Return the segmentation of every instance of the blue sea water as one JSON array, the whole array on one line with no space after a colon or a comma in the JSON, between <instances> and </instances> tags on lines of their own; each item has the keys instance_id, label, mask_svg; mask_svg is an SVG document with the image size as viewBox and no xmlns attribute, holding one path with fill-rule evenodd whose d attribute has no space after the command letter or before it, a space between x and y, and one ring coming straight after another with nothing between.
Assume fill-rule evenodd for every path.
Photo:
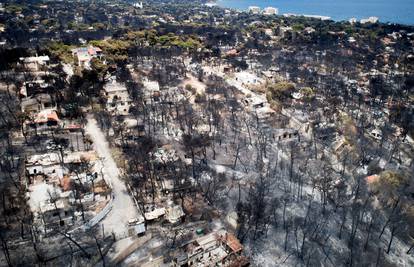
<instances>
[{"instance_id":1,"label":"blue sea water","mask_svg":"<svg viewBox=\"0 0 414 267\"><path fill-rule=\"evenodd\" d=\"M317 15L328 16L337 21L344 20L348 20L353 17L359 19L374 16L379 17L381 22L387 22L414 25L414 0L217 0L217 5L224 7L245 10L250 6L258 6L262 8L271 6L279 9L279 14L290 13L312 15Z\"/></svg>"}]
</instances>

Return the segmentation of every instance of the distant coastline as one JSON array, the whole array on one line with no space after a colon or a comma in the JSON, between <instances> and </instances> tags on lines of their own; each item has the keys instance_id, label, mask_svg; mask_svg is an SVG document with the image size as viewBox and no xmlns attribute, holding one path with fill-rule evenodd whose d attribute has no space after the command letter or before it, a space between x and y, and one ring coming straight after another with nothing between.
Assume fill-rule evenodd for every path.
<instances>
[{"instance_id":1,"label":"distant coastline","mask_svg":"<svg viewBox=\"0 0 414 267\"><path fill-rule=\"evenodd\" d=\"M279 15L288 14L306 15L328 17L335 21L347 21L352 18L359 20L371 17L378 17L380 22L385 23L390 23L410 25L414 26L414 1L410 0L349 0L345 1L317 0L213 0L208 2L210 6L217 5L226 8L236 9L242 11L247 11L249 6L257 6L262 9L269 6L274 7L279 9Z\"/></svg>"}]
</instances>

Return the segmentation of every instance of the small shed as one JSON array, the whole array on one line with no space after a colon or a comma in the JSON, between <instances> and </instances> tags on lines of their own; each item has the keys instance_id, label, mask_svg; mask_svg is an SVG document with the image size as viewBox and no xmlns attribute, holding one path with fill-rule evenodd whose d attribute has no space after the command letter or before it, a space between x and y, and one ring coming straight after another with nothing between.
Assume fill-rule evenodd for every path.
<instances>
[{"instance_id":1,"label":"small shed","mask_svg":"<svg viewBox=\"0 0 414 267\"><path fill-rule=\"evenodd\" d=\"M134 231L136 235L141 235L145 234L146 230L145 224L146 223L142 222L137 224L134 226Z\"/></svg>"},{"instance_id":2,"label":"small shed","mask_svg":"<svg viewBox=\"0 0 414 267\"><path fill-rule=\"evenodd\" d=\"M237 212L233 211L234 212L230 212L226 217L226 220L227 222L233 229L237 229L238 225L238 217Z\"/></svg>"}]
</instances>

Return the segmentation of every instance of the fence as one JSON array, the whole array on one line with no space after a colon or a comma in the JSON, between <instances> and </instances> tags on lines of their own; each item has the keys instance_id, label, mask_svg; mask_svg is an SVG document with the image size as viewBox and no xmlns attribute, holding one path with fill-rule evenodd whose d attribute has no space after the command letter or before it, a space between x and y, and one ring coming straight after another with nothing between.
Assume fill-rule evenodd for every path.
<instances>
[{"instance_id":1,"label":"fence","mask_svg":"<svg viewBox=\"0 0 414 267\"><path fill-rule=\"evenodd\" d=\"M84 225L82 226L84 230L86 230L94 226L102 220L112 209L113 196L111 193L111 198L108 204L94 217L88 222Z\"/></svg>"},{"instance_id":2,"label":"fence","mask_svg":"<svg viewBox=\"0 0 414 267\"><path fill-rule=\"evenodd\" d=\"M73 233L79 230L83 230L83 231L87 230L91 228L101 221L112 209L113 196L111 194L111 198L107 205L95 216L90 220L86 223L70 231L67 232L69 233Z\"/></svg>"}]
</instances>

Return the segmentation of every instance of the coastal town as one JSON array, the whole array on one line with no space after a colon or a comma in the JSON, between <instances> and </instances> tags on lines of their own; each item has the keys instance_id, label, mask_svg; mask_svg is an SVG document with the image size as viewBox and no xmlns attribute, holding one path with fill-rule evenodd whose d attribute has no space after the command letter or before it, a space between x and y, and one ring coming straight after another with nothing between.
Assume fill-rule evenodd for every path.
<instances>
[{"instance_id":1,"label":"coastal town","mask_svg":"<svg viewBox=\"0 0 414 267\"><path fill-rule=\"evenodd\" d=\"M147 1L26 1L8 0L0 3L0 213L0 266L230 266L414 266L414 26L383 23L376 17L337 22L326 16L289 14L280 14L277 7L250 7L245 11L223 8L210 1L159 0Z\"/></svg>"}]
</instances>

